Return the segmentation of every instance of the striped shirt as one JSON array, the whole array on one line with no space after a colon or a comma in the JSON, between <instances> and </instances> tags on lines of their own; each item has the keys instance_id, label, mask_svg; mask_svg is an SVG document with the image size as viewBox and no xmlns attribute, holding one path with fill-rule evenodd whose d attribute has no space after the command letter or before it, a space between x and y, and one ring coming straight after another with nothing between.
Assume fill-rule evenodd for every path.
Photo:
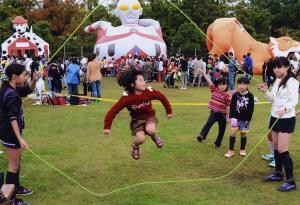
<instances>
[{"instance_id":1,"label":"striped shirt","mask_svg":"<svg viewBox=\"0 0 300 205\"><path fill-rule=\"evenodd\" d=\"M231 96L225 92L220 91L215 85L211 85L213 86L210 86L210 90L212 94L211 99L210 99L208 107L211 111L216 112L226 113L226 108L230 106L231 98Z\"/></svg>"}]
</instances>

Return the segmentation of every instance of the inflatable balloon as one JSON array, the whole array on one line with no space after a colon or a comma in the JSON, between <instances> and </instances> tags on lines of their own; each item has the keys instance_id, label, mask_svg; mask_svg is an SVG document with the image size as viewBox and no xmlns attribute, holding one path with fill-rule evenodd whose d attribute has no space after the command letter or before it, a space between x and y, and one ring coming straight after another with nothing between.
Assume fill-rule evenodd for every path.
<instances>
[{"instance_id":1,"label":"inflatable balloon","mask_svg":"<svg viewBox=\"0 0 300 205\"><path fill-rule=\"evenodd\" d=\"M289 52L300 52L300 43L296 41L289 37L273 38L271 36L269 44L262 43L257 41L246 31L241 23L235 18L221 18L216 20L208 27L207 31L206 42L208 50L210 54L216 54L219 56L227 52L232 51L240 63L243 59L243 55L250 53L253 60L254 66L254 74L261 74L264 61L277 56L287 56Z\"/></svg>"},{"instance_id":2,"label":"inflatable balloon","mask_svg":"<svg viewBox=\"0 0 300 205\"><path fill-rule=\"evenodd\" d=\"M138 19L142 14L143 10L138 0L120 0L117 5L116 12L117 16L120 18L122 25L116 27L112 26L110 22L100 21L94 23L83 30L88 33L97 31L97 39L94 51L100 59L111 57L118 59L129 54L140 56L166 56L166 45L163 39L161 28L159 22L151 19Z\"/></svg>"},{"instance_id":3,"label":"inflatable balloon","mask_svg":"<svg viewBox=\"0 0 300 205\"><path fill-rule=\"evenodd\" d=\"M25 31L29 28L28 26L28 21L21 16L16 16L14 20L12 21L13 25L13 27L16 31L13 35L3 42L1 46L2 48L2 54L3 56L7 56L7 55L20 57L26 54L30 53L35 55L36 56L42 56L44 55L46 59L48 59L49 53L49 44L33 32L31 27L30 32Z\"/></svg>"}]
</instances>

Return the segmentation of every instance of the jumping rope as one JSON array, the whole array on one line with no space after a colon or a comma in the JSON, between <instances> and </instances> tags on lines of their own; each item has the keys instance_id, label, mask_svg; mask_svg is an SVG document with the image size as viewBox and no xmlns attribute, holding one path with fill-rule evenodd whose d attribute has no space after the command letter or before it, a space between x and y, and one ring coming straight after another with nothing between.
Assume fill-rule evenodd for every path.
<instances>
[{"instance_id":1,"label":"jumping rope","mask_svg":"<svg viewBox=\"0 0 300 205\"><path fill-rule=\"evenodd\" d=\"M100 7L103 3L107 1L108 0L104 0L98 4L83 20L72 33L66 40L58 49L50 58L49 61L51 61L60 51L73 36L86 20Z\"/></svg>"},{"instance_id":2,"label":"jumping rope","mask_svg":"<svg viewBox=\"0 0 300 205\"><path fill-rule=\"evenodd\" d=\"M239 169L243 164L252 154L265 138L265 136L259 140L244 159L234 168L229 172L219 177L211 178L194 179L174 180L159 181L153 182L144 182L138 183L131 185L125 186L121 188L116 189L110 192L102 194L100 193L96 193L90 190L71 177L67 174L60 170L44 159L37 154L29 148L28 151L32 154L38 159L49 167L53 169L68 179L75 184L78 185L81 189L90 194L99 197L104 197L120 191L131 189L131 188L144 185L157 184L161 184L182 183L194 182L207 181L215 181L223 179L231 175ZM191 21L194 26L203 34L206 36L202 30L180 9L174 4L170 1L166 1L168 2L174 7L182 13L187 19ZM278 121L279 119L278 117L277 119L268 131L266 135L266 137ZM77 28L67 40L69 40L74 34L78 28L77 26ZM99 5L88 15L89 17L96 9ZM242 70L241 70L245 75L249 75L247 73ZM254 80L258 83L259 81L253 77ZM85 20L79 25L82 25L83 23L87 18L83 19ZM66 42L60 47L60 49L64 46ZM53 58L58 52L57 52L51 57ZM235 64L234 62L233 65L234 65L238 68ZM83 97L81 96L75 96L78 97ZM221 53L224 53L221 51L220 49ZM229 58L230 62L232 62Z\"/></svg>"}]
</instances>

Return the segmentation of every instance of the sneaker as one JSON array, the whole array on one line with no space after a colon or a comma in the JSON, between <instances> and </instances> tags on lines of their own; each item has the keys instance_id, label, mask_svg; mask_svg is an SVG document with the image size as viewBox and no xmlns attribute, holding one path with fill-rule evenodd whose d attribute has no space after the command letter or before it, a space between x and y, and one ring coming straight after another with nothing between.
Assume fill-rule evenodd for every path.
<instances>
[{"instance_id":1,"label":"sneaker","mask_svg":"<svg viewBox=\"0 0 300 205\"><path fill-rule=\"evenodd\" d=\"M270 182L283 181L283 174L279 172L274 172L272 173L262 179L266 182Z\"/></svg>"},{"instance_id":2,"label":"sneaker","mask_svg":"<svg viewBox=\"0 0 300 205\"><path fill-rule=\"evenodd\" d=\"M16 198L13 200L12 200L10 205L30 205L30 203L28 202L24 202L23 200Z\"/></svg>"},{"instance_id":3,"label":"sneaker","mask_svg":"<svg viewBox=\"0 0 300 205\"><path fill-rule=\"evenodd\" d=\"M289 179L291 180L288 180L280 186L277 190L282 192L295 191L296 189L296 184L294 180L293 179Z\"/></svg>"},{"instance_id":4,"label":"sneaker","mask_svg":"<svg viewBox=\"0 0 300 205\"><path fill-rule=\"evenodd\" d=\"M200 143L204 140L205 140L203 136L202 137L201 135L197 136L198 143L199 141Z\"/></svg>"},{"instance_id":5,"label":"sneaker","mask_svg":"<svg viewBox=\"0 0 300 205\"><path fill-rule=\"evenodd\" d=\"M276 167L275 163L275 159L273 160L269 163L269 166L275 168Z\"/></svg>"},{"instance_id":6,"label":"sneaker","mask_svg":"<svg viewBox=\"0 0 300 205\"><path fill-rule=\"evenodd\" d=\"M164 145L164 141L157 135L156 135L153 140L158 148L162 148Z\"/></svg>"},{"instance_id":7,"label":"sneaker","mask_svg":"<svg viewBox=\"0 0 300 205\"><path fill-rule=\"evenodd\" d=\"M3 151L0 150L0 154L3 154Z\"/></svg>"},{"instance_id":8,"label":"sneaker","mask_svg":"<svg viewBox=\"0 0 300 205\"><path fill-rule=\"evenodd\" d=\"M7 198L3 196L1 192L0 193L0 204L2 205L3 204L7 205L9 202L9 200Z\"/></svg>"},{"instance_id":9,"label":"sneaker","mask_svg":"<svg viewBox=\"0 0 300 205\"><path fill-rule=\"evenodd\" d=\"M21 186L15 190L16 195L23 195L23 196L32 194L33 192L33 191L27 188L25 188Z\"/></svg>"},{"instance_id":10,"label":"sneaker","mask_svg":"<svg viewBox=\"0 0 300 205\"><path fill-rule=\"evenodd\" d=\"M240 156L246 156L246 150L240 150Z\"/></svg>"},{"instance_id":11,"label":"sneaker","mask_svg":"<svg viewBox=\"0 0 300 205\"><path fill-rule=\"evenodd\" d=\"M132 145L132 155L133 159L138 160L140 158L139 151L139 146Z\"/></svg>"},{"instance_id":12,"label":"sneaker","mask_svg":"<svg viewBox=\"0 0 300 205\"><path fill-rule=\"evenodd\" d=\"M270 154L264 154L262 155L262 159L267 160L265 161L270 161L274 160L274 154L272 153L268 153Z\"/></svg>"},{"instance_id":13,"label":"sneaker","mask_svg":"<svg viewBox=\"0 0 300 205\"><path fill-rule=\"evenodd\" d=\"M228 152L224 155L226 158L230 158L234 156L235 155L234 151L230 150L228 150Z\"/></svg>"}]
</instances>

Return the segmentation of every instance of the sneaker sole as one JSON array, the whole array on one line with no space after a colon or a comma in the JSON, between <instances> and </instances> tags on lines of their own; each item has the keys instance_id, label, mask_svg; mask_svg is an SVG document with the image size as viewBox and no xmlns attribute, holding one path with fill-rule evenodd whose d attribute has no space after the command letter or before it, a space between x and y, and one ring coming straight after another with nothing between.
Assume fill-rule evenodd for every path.
<instances>
[{"instance_id":1,"label":"sneaker sole","mask_svg":"<svg viewBox=\"0 0 300 205\"><path fill-rule=\"evenodd\" d=\"M284 179L280 180L267 180L263 179L264 182L282 182L283 180Z\"/></svg>"},{"instance_id":2,"label":"sneaker sole","mask_svg":"<svg viewBox=\"0 0 300 205\"><path fill-rule=\"evenodd\" d=\"M27 194L18 194L16 193L17 196L27 196L33 194L33 191Z\"/></svg>"},{"instance_id":3,"label":"sneaker sole","mask_svg":"<svg viewBox=\"0 0 300 205\"><path fill-rule=\"evenodd\" d=\"M272 161L274 159L262 157L262 159L268 161Z\"/></svg>"},{"instance_id":4,"label":"sneaker sole","mask_svg":"<svg viewBox=\"0 0 300 205\"><path fill-rule=\"evenodd\" d=\"M296 191L297 190L296 186L295 188L288 190L283 190L277 189L277 191L282 192L289 192Z\"/></svg>"}]
</instances>

